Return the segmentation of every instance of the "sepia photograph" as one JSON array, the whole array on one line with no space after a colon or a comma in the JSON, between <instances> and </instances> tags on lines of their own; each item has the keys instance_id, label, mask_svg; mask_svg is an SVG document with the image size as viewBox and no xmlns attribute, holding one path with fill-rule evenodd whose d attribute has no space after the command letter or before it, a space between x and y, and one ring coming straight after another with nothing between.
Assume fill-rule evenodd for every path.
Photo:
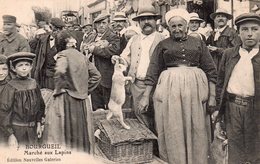
<instances>
[{"instance_id":1,"label":"sepia photograph","mask_svg":"<svg viewBox=\"0 0 260 164\"><path fill-rule=\"evenodd\" d=\"M0 0L0 164L168 164L260 164L260 0Z\"/></svg>"}]
</instances>

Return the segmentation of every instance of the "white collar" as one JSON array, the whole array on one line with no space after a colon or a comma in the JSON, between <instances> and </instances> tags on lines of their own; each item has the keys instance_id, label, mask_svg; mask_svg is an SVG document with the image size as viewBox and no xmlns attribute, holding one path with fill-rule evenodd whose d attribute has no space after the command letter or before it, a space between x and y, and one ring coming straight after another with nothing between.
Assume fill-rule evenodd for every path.
<instances>
[{"instance_id":1,"label":"white collar","mask_svg":"<svg viewBox=\"0 0 260 164\"><path fill-rule=\"evenodd\" d=\"M240 46L239 52L240 56L247 55L251 56L251 58L255 56L259 51L259 48L254 48L249 52L245 49L241 47Z\"/></svg>"},{"instance_id":2,"label":"white collar","mask_svg":"<svg viewBox=\"0 0 260 164\"><path fill-rule=\"evenodd\" d=\"M154 36L155 34L155 32L152 33L148 35L144 35L146 34L141 33L141 40L143 40L149 37L149 38Z\"/></svg>"},{"instance_id":3,"label":"white collar","mask_svg":"<svg viewBox=\"0 0 260 164\"><path fill-rule=\"evenodd\" d=\"M227 26L226 24L224 27L220 28L216 28L215 30L216 32L220 32L220 33L224 31L224 30Z\"/></svg>"}]
</instances>

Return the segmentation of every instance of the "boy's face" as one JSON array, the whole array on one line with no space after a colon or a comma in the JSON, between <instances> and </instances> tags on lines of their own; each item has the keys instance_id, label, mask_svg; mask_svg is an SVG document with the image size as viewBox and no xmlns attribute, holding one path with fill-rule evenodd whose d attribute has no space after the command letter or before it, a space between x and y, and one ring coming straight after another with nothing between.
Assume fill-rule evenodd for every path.
<instances>
[{"instance_id":1,"label":"boy's face","mask_svg":"<svg viewBox=\"0 0 260 164\"><path fill-rule=\"evenodd\" d=\"M32 68L32 66L30 62L26 61L22 61L18 62L15 66L14 70L17 74L17 75L21 77L25 77L28 76Z\"/></svg>"},{"instance_id":2,"label":"boy's face","mask_svg":"<svg viewBox=\"0 0 260 164\"><path fill-rule=\"evenodd\" d=\"M239 35L242 41L242 47L245 48L255 48L259 47L260 33L260 26L257 22L251 21L247 21L249 22L244 22L244 23L240 25L239 30Z\"/></svg>"},{"instance_id":3,"label":"boy's face","mask_svg":"<svg viewBox=\"0 0 260 164\"><path fill-rule=\"evenodd\" d=\"M8 73L8 68L7 64L0 64L0 81L6 80L4 79L7 77Z\"/></svg>"}]
</instances>

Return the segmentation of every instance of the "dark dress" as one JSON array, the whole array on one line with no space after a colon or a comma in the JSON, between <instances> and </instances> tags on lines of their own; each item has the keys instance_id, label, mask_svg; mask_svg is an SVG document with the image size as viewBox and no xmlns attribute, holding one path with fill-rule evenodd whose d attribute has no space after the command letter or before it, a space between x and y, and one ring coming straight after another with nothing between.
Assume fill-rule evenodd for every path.
<instances>
[{"instance_id":1,"label":"dark dress","mask_svg":"<svg viewBox=\"0 0 260 164\"><path fill-rule=\"evenodd\" d=\"M205 44L202 40L189 36L178 41L168 38L160 42L154 50L146 76L146 85L156 86L156 87L153 97L155 116L155 126L157 131L158 137L159 154L161 158L171 164L207 164L208 149L208 145L210 141L210 129L209 116L206 112L206 103L209 93L208 81L215 83L217 75L215 66L207 48Z\"/></svg>"},{"instance_id":2,"label":"dark dress","mask_svg":"<svg viewBox=\"0 0 260 164\"><path fill-rule=\"evenodd\" d=\"M19 144L37 143L36 123L41 121L44 116L45 109L45 105L39 88L35 80L30 78L22 79L16 77L16 78L9 81L4 88L2 92L2 96L0 102L0 108L8 113L8 114L4 121L4 126L8 129L12 129L16 138L17 138ZM31 126L21 126L16 124L27 124L31 123ZM33 124L32 122L34 122L34 126Z\"/></svg>"},{"instance_id":3,"label":"dark dress","mask_svg":"<svg viewBox=\"0 0 260 164\"><path fill-rule=\"evenodd\" d=\"M88 94L95 89L101 80L101 76L93 64L89 62L87 58L81 53L75 49L69 49L62 51L57 54L57 62L55 70L56 70L54 78L55 83L55 87L54 94L56 103L60 103L59 108L64 108L59 110L59 116L62 117L61 121L53 120L53 124L57 127L61 127L60 132L61 133L57 135L53 134L55 142L59 138L60 143L65 145L66 147L85 152L90 153L93 145L92 136L91 120L92 120L90 113L91 109L88 98ZM48 115L52 113L46 114Z\"/></svg>"},{"instance_id":4,"label":"dark dress","mask_svg":"<svg viewBox=\"0 0 260 164\"><path fill-rule=\"evenodd\" d=\"M2 119L3 121L6 118L8 113L4 110L3 111L1 107L0 112L0 144L4 144L7 143L7 139L9 135L10 135L5 127L4 127ZM5 80L1 81L0 82L0 99L1 99L5 96L2 92L4 89L7 83L7 81Z\"/></svg>"}]
</instances>

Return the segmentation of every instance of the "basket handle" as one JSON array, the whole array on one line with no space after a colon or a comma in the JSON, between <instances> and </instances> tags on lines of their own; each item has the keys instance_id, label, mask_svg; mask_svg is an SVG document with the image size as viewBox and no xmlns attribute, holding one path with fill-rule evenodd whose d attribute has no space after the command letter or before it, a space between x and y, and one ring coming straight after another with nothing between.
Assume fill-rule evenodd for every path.
<instances>
[{"instance_id":1,"label":"basket handle","mask_svg":"<svg viewBox=\"0 0 260 164\"><path fill-rule=\"evenodd\" d=\"M136 145L140 145L144 143L141 141L136 141L138 142L134 142L131 144Z\"/></svg>"}]
</instances>

